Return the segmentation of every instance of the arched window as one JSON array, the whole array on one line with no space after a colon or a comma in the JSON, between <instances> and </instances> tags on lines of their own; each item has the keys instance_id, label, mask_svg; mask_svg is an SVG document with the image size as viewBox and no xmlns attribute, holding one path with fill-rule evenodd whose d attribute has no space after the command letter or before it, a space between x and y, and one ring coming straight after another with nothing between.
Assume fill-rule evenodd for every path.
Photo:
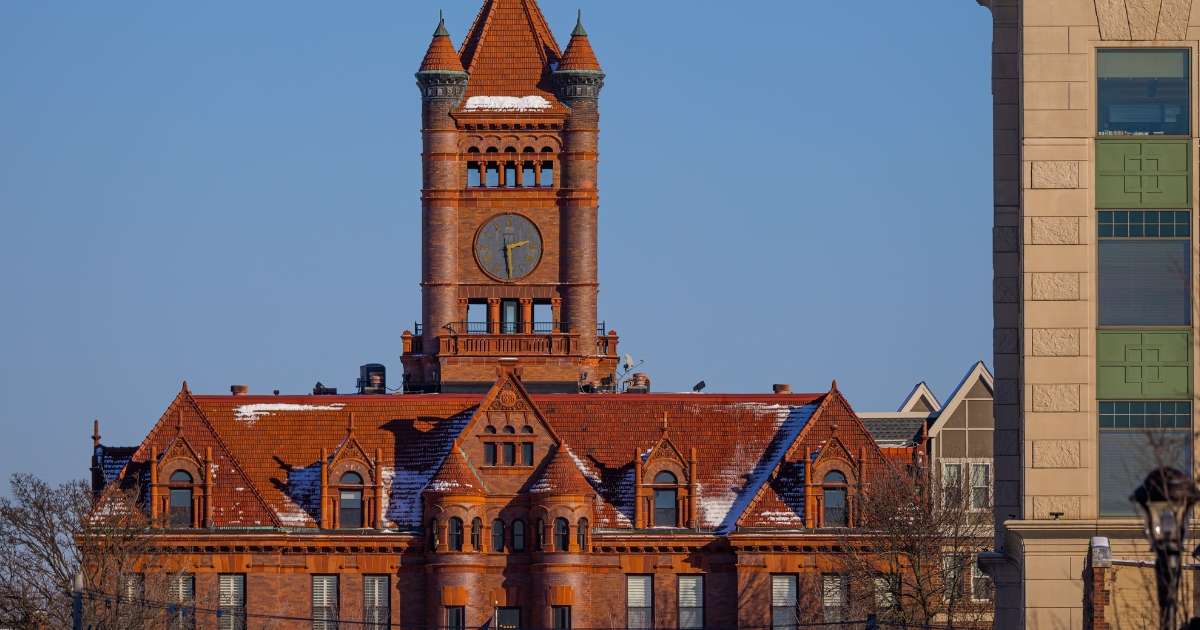
<instances>
[{"instance_id":1,"label":"arched window","mask_svg":"<svg viewBox=\"0 0 1200 630\"><path fill-rule=\"evenodd\" d=\"M340 481L338 523L341 528L355 529L364 527L363 518L363 477L356 472L350 471L343 474Z\"/></svg>"},{"instance_id":2,"label":"arched window","mask_svg":"<svg viewBox=\"0 0 1200 630\"><path fill-rule=\"evenodd\" d=\"M193 509L193 488L194 480L191 474L183 470L178 470L171 474L169 481L169 525L173 528L190 528L194 526Z\"/></svg>"},{"instance_id":3,"label":"arched window","mask_svg":"<svg viewBox=\"0 0 1200 630\"><path fill-rule=\"evenodd\" d=\"M464 538L464 525L462 519L453 516L449 521L448 532L448 544L451 551L461 552L463 550Z\"/></svg>"},{"instance_id":4,"label":"arched window","mask_svg":"<svg viewBox=\"0 0 1200 630\"><path fill-rule=\"evenodd\" d=\"M545 524L543 519L538 519L536 522L536 528L534 534L535 541L534 542L534 549L540 551L546 549L545 540Z\"/></svg>"},{"instance_id":5,"label":"arched window","mask_svg":"<svg viewBox=\"0 0 1200 630\"><path fill-rule=\"evenodd\" d=\"M526 434L530 434L534 433L533 427L529 425L526 425L522 427L522 433Z\"/></svg>"},{"instance_id":6,"label":"arched window","mask_svg":"<svg viewBox=\"0 0 1200 630\"><path fill-rule=\"evenodd\" d=\"M505 525L501 520L497 519L492 522L491 537L491 548L493 552L499 553L504 551L505 543Z\"/></svg>"},{"instance_id":7,"label":"arched window","mask_svg":"<svg viewBox=\"0 0 1200 630\"><path fill-rule=\"evenodd\" d=\"M428 527L428 537L431 551L436 551L439 546L440 541L438 528L436 520L430 519Z\"/></svg>"},{"instance_id":8,"label":"arched window","mask_svg":"<svg viewBox=\"0 0 1200 630\"><path fill-rule=\"evenodd\" d=\"M577 529L577 543L580 552L584 552L588 549L589 527L589 522L587 518L582 518L578 520Z\"/></svg>"},{"instance_id":9,"label":"arched window","mask_svg":"<svg viewBox=\"0 0 1200 630\"><path fill-rule=\"evenodd\" d=\"M512 527L512 550L515 552L521 552L525 551L525 525L523 521L518 519L513 522Z\"/></svg>"},{"instance_id":10,"label":"arched window","mask_svg":"<svg viewBox=\"0 0 1200 630\"><path fill-rule=\"evenodd\" d=\"M515 434L515 430L514 427L510 426L505 426L502 430L504 434Z\"/></svg>"},{"instance_id":11,"label":"arched window","mask_svg":"<svg viewBox=\"0 0 1200 630\"><path fill-rule=\"evenodd\" d=\"M847 480L844 474L837 470L827 473L823 481L823 498L824 502L823 517L823 524L827 527L844 527L848 525L847 495Z\"/></svg>"},{"instance_id":12,"label":"arched window","mask_svg":"<svg viewBox=\"0 0 1200 630\"><path fill-rule=\"evenodd\" d=\"M678 491L676 487L678 483L676 476L668 471L661 471L654 478L654 485L658 486L653 490L654 504L653 526L660 527L678 527L677 503Z\"/></svg>"},{"instance_id":13,"label":"arched window","mask_svg":"<svg viewBox=\"0 0 1200 630\"><path fill-rule=\"evenodd\" d=\"M496 434L496 431L497 432L495 427L490 425L486 427L485 426L484 432L488 434Z\"/></svg>"},{"instance_id":14,"label":"arched window","mask_svg":"<svg viewBox=\"0 0 1200 630\"><path fill-rule=\"evenodd\" d=\"M569 522L564 518L555 518L554 525L554 530L555 550L562 552L568 551L570 538L569 533Z\"/></svg>"},{"instance_id":15,"label":"arched window","mask_svg":"<svg viewBox=\"0 0 1200 630\"><path fill-rule=\"evenodd\" d=\"M471 529L471 546L474 551L482 551L482 522L480 518L477 517L472 520Z\"/></svg>"}]
</instances>

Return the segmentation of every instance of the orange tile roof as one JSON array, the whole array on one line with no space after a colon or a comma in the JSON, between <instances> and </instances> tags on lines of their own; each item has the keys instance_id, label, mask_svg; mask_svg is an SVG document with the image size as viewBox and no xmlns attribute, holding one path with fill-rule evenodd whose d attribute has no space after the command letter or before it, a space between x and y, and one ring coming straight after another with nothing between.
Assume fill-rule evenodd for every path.
<instances>
[{"instance_id":1,"label":"orange tile roof","mask_svg":"<svg viewBox=\"0 0 1200 630\"><path fill-rule=\"evenodd\" d=\"M464 69L458 54L454 48L443 21L439 24L421 64L419 71L423 72L430 71L446 71L463 72Z\"/></svg>"},{"instance_id":2,"label":"orange tile roof","mask_svg":"<svg viewBox=\"0 0 1200 630\"><path fill-rule=\"evenodd\" d=\"M584 477L568 446L564 444L556 449L548 464L541 470L529 488L529 493L537 495L576 495L583 496L594 494L595 490Z\"/></svg>"},{"instance_id":3,"label":"orange tile roof","mask_svg":"<svg viewBox=\"0 0 1200 630\"><path fill-rule=\"evenodd\" d=\"M424 492L435 494L458 495L471 495L484 496L486 493L484 484L471 467L460 448L454 447L446 457L438 471L425 487Z\"/></svg>"},{"instance_id":4,"label":"orange tile roof","mask_svg":"<svg viewBox=\"0 0 1200 630\"><path fill-rule=\"evenodd\" d=\"M550 67L561 59L561 52L535 0L487 0L477 17L460 50L462 65L470 75L466 96L540 96L557 105L550 79Z\"/></svg>"},{"instance_id":5,"label":"orange tile roof","mask_svg":"<svg viewBox=\"0 0 1200 630\"><path fill-rule=\"evenodd\" d=\"M553 394L532 396L531 400L559 445L527 486L530 492L595 493L596 527L629 528L633 525L634 465L664 438L665 433L681 453L697 452L698 527L729 531L738 522L753 526L785 526L773 513L791 510L802 520L803 512L793 494L803 475L799 442L823 443L834 434L829 425L838 423L837 433L855 454L871 438L837 391L832 394L756 395L685 394ZM421 527L421 492L456 485L472 493L488 491L456 443L487 397L482 395L194 396L185 391L175 400L136 453L127 471L145 465L151 444L165 449L179 431L199 451L212 445L218 469L214 491L215 525L222 527L277 526L291 528L315 528L320 521L320 450L334 450L345 442L351 413L354 438L369 455L381 450L386 522L402 530ZM795 529L796 517L789 517L787 525Z\"/></svg>"},{"instance_id":6,"label":"orange tile roof","mask_svg":"<svg viewBox=\"0 0 1200 630\"><path fill-rule=\"evenodd\" d=\"M589 41L589 37L579 22L565 51L558 70L591 71L601 71L602 69Z\"/></svg>"}]
</instances>

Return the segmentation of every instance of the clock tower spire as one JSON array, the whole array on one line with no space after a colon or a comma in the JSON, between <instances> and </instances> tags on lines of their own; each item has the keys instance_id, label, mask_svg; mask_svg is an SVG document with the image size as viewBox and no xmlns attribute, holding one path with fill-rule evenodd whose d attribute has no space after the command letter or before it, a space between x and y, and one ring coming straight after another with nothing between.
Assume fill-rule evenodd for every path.
<instances>
[{"instance_id":1,"label":"clock tower spire","mask_svg":"<svg viewBox=\"0 0 1200 630\"><path fill-rule=\"evenodd\" d=\"M618 337L597 318L598 102L604 76L580 20L565 52L561 52L535 0L486 0L457 54L444 24L440 23L416 77L423 98L422 314L416 330L403 333L406 392L483 392L493 383L499 358L517 358L525 384L531 391L564 392L615 387Z\"/></svg>"}]
</instances>

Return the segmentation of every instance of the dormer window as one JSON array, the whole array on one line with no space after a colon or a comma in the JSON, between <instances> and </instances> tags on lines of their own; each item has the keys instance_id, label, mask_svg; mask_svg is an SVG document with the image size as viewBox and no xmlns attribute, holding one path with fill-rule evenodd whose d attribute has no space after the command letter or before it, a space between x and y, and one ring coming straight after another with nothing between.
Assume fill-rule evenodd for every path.
<instances>
[{"instance_id":1,"label":"dormer window","mask_svg":"<svg viewBox=\"0 0 1200 630\"><path fill-rule=\"evenodd\" d=\"M169 525L173 528L190 528L194 526L194 515L193 488L194 480L191 474L183 470L178 470L171 474L169 481Z\"/></svg>"},{"instance_id":2,"label":"dormer window","mask_svg":"<svg viewBox=\"0 0 1200 630\"><path fill-rule=\"evenodd\" d=\"M848 527L848 518L847 499L848 489L847 478L842 472L835 470L826 474L823 481L823 526L828 527Z\"/></svg>"},{"instance_id":3,"label":"dormer window","mask_svg":"<svg viewBox=\"0 0 1200 630\"><path fill-rule=\"evenodd\" d=\"M674 474L668 471L661 471L654 478L653 504L654 508L653 527L675 527L679 525L677 517L678 479Z\"/></svg>"},{"instance_id":4,"label":"dormer window","mask_svg":"<svg viewBox=\"0 0 1200 630\"><path fill-rule=\"evenodd\" d=\"M342 529L359 529L363 527L363 477L356 472L349 471L342 475L339 483L341 487L339 491L338 522Z\"/></svg>"}]
</instances>

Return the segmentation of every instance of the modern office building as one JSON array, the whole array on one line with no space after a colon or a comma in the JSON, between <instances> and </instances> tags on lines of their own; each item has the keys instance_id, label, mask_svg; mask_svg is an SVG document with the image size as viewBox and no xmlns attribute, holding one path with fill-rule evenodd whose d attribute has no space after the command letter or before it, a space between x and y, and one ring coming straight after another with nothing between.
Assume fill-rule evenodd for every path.
<instances>
[{"instance_id":1,"label":"modern office building","mask_svg":"<svg viewBox=\"0 0 1200 630\"><path fill-rule=\"evenodd\" d=\"M1194 294L1196 51L1200 30L1200 4L1188 0L981 0L991 11L994 27L992 73L994 104L994 235L995 505L997 554L986 563L997 583L997 628L1078 628L1083 624L1083 566L1092 536L1108 536L1115 555L1131 556L1145 551L1142 527L1128 498L1145 474L1160 463L1192 470L1195 376Z\"/></svg>"}]
</instances>

